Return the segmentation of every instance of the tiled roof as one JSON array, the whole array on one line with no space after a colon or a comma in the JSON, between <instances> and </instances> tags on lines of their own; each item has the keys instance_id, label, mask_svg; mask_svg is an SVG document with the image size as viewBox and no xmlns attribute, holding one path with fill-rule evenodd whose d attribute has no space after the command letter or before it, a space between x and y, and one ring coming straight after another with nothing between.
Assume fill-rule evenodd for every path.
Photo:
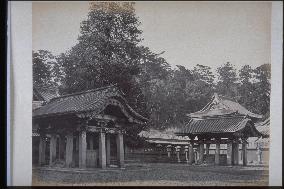
<instances>
[{"instance_id":1,"label":"tiled roof","mask_svg":"<svg viewBox=\"0 0 284 189\"><path fill-rule=\"evenodd\" d=\"M62 96L54 98L48 103L42 107L37 109L33 111L33 117L37 117L57 115L68 114L74 114L87 112L91 112L94 114L102 112L106 107L110 101L115 100L119 101L119 104L121 104L123 109L135 119L145 122L147 119L135 112L127 103L125 99L121 96L119 91L116 86L109 86L102 88L96 89Z\"/></svg>"},{"instance_id":2,"label":"tiled roof","mask_svg":"<svg viewBox=\"0 0 284 189\"><path fill-rule=\"evenodd\" d=\"M258 119L262 118L262 116L257 114L255 114L249 111L244 107L238 103L226 97L223 97L215 93L210 102L201 110L200 111L189 114L190 117L198 117L196 118L218 116L234 114L245 115L251 116L249 117Z\"/></svg>"},{"instance_id":3,"label":"tiled roof","mask_svg":"<svg viewBox=\"0 0 284 189\"><path fill-rule=\"evenodd\" d=\"M197 119L192 119L188 124L183 127L178 131L175 133L201 134L210 133L230 133L238 131L244 128L249 120L250 119L248 119L244 117L223 117L221 118L217 118Z\"/></svg>"},{"instance_id":4,"label":"tiled roof","mask_svg":"<svg viewBox=\"0 0 284 189\"><path fill-rule=\"evenodd\" d=\"M257 130L265 137L269 137L270 131L270 117L267 118L267 119L262 122L256 123L255 125Z\"/></svg>"},{"instance_id":5,"label":"tiled roof","mask_svg":"<svg viewBox=\"0 0 284 189\"><path fill-rule=\"evenodd\" d=\"M164 144L179 145L189 145L189 141L175 140L168 140L152 139L147 139L146 141L153 144Z\"/></svg>"},{"instance_id":6,"label":"tiled roof","mask_svg":"<svg viewBox=\"0 0 284 189\"><path fill-rule=\"evenodd\" d=\"M181 136L178 136L173 132L169 130L161 131L153 129L148 130L150 131L141 131L138 135L142 137L144 137L148 139L154 139L171 140L189 140L189 139L186 135L185 137Z\"/></svg>"},{"instance_id":7,"label":"tiled roof","mask_svg":"<svg viewBox=\"0 0 284 189\"><path fill-rule=\"evenodd\" d=\"M34 96L39 100L48 102L49 101L53 98L60 96L58 94L58 89L54 87L43 87L35 86L33 89Z\"/></svg>"},{"instance_id":8,"label":"tiled roof","mask_svg":"<svg viewBox=\"0 0 284 189\"><path fill-rule=\"evenodd\" d=\"M150 131L141 131L138 136L145 137L147 142L155 144L164 144L181 145L187 145L189 144L189 140L188 136L178 136L170 129L169 129L162 131L157 130L153 129L148 130Z\"/></svg>"}]
</instances>

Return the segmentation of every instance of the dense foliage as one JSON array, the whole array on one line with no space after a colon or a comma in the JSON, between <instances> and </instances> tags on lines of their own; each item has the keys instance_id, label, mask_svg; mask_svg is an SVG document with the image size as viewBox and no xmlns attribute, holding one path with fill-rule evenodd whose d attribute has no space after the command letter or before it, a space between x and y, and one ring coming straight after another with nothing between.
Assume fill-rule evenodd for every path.
<instances>
[{"instance_id":1,"label":"dense foliage","mask_svg":"<svg viewBox=\"0 0 284 189\"><path fill-rule=\"evenodd\" d=\"M150 119L147 126L158 129L166 128L183 124L187 122L186 114L200 110L210 99L214 92L226 96L233 98L255 113L264 114L269 111L270 99L270 64L265 64L254 69L247 65L243 66L241 70L236 70L233 64L228 62L221 66L216 71L215 75L210 67L203 65L197 65L191 70L177 64L177 68L172 68L162 56L163 53L157 54L152 52L148 47L142 46L140 42L143 40L140 36L142 32L139 28L140 23L135 14L132 2L96 2L91 4L87 20L81 22L81 31L78 38L78 42L70 51L63 53L51 62L46 60L54 57L47 51L43 51L33 52L34 85L59 85L61 94L71 93L104 86L112 84L118 84L119 88L124 92L129 103L136 111ZM134 131L129 131L134 140L138 140L135 136L143 127L134 127Z\"/></svg>"}]
</instances>

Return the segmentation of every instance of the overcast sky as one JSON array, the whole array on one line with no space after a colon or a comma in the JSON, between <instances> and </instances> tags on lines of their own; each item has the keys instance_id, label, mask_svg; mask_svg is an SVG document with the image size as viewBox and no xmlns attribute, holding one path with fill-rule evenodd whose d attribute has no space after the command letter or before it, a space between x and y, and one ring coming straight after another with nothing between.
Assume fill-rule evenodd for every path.
<instances>
[{"instance_id":1,"label":"overcast sky","mask_svg":"<svg viewBox=\"0 0 284 189\"><path fill-rule=\"evenodd\" d=\"M271 2L142 2L135 2L136 13L142 23L140 27L143 32L142 36L144 40L142 44L149 47L152 51L158 53L164 51L163 57L173 66L180 65L190 68L197 64L206 65L215 68L229 61L238 68L246 64L255 67L265 63L270 63L270 26ZM89 5L88 2L33 2L33 50L45 49L50 51L55 55L63 53L76 44L80 29L80 21L86 19Z\"/></svg>"}]
</instances>

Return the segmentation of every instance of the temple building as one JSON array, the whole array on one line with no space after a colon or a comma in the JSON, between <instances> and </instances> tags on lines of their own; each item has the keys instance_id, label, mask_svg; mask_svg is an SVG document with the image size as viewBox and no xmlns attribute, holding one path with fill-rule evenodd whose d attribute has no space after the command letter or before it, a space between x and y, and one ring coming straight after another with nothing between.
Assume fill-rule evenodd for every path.
<instances>
[{"instance_id":1,"label":"temple building","mask_svg":"<svg viewBox=\"0 0 284 189\"><path fill-rule=\"evenodd\" d=\"M231 99L220 96L215 93L210 101L202 110L188 115L190 119L189 123L180 128L176 132L177 135L182 136L187 136L190 138L189 155L190 163L194 163L194 146L198 145L197 151L198 153L198 163L211 162L218 165L222 164L231 165L238 165L241 157L242 164L247 166L247 141L249 137L259 137L264 136L255 128L255 123L259 121L262 117L261 115L255 114L249 111L238 103ZM220 145L226 145L226 154L220 154ZM214 154L210 153L210 145L214 145ZM239 154L239 147L241 147L241 150Z\"/></svg>"},{"instance_id":2,"label":"temple building","mask_svg":"<svg viewBox=\"0 0 284 189\"><path fill-rule=\"evenodd\" d=\"M81 168L96 167L105 168L114 164L120 167L124 167L124 138L125 128L130 127L134 124L145 124L148 120L136 112L129 106L121 91L115 85L57 97L51 99L44 105L33 110L33 131L38 134L33 136L33 151L38 151L38 158L34 158L34 164L41 166L77 167Z\"/></svg>"}]
</instances>

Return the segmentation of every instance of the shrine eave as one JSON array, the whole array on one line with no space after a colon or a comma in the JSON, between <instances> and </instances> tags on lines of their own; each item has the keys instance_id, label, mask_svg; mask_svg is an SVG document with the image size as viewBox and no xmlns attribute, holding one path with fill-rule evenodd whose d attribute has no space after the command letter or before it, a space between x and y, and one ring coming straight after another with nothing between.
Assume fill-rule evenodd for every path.
<instances>
[{"instance_id":1,"label":"shrine eave","mask_svg":"<svg viewBox=\"0 0 284 189\"><path fill-rule=\"evenodd\" d=\"M248 118L244 116L239 116L237 117L223 117L200 119L196 119L194 118L190 120L188 124L182 127L177 131L175 132L177 135L184 136L225 136L238 135L245 131L245 135L254 136L262 136L262 135L255 127L253 122Z\"/></svg>"},{"instance_id":2,"label":"shrine eave","mask_svg":"<svg viewBox=\"0 0 284 189\"><path fill-rule=\"evenodd\" d=\"M119 107L123 114L127 117L128 121L138 123L144 123L148 121L148 119L139 114L132 109L116 87L111 85L110 87L106 87L94 90L91 90L83 92L67 95L55 98L45 105L33 111L33 118L36 119L58 116L69 115L74 115L81 118L85 117L92 118L98 114L102 114L106 107L110 105L117 106Z\"/></svg>"}]
</instances>

